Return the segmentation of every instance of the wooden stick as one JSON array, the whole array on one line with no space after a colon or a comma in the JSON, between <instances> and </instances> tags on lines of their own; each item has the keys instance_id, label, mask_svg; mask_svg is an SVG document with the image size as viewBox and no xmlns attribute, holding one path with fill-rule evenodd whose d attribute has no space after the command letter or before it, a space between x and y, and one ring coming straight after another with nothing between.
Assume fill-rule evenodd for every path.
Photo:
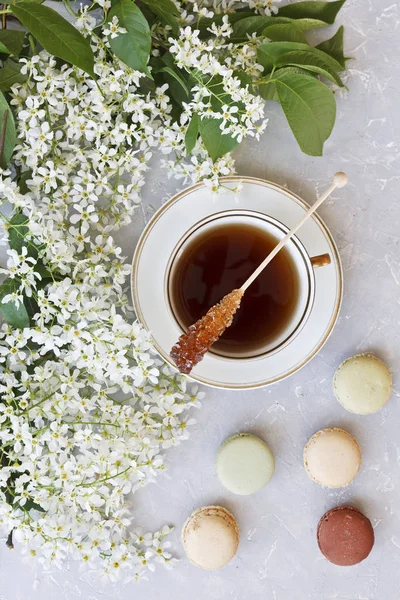
<instances>
[{"instance_id":1,"label":"wooden stick","mask_svg":"<svg viewBox=\"0 0 400 600\"><path fill-rule=\"evenodd\" d=\"M295 234L303 225L307 220L317 209L330 195L336 188L340 188L346 185L348 180L346 174L342 172L338 172L334 175L332 184L322 195L313 206L310 207L296 226L286 234L283 238L271 252L240 288L244 292L272 260L283 247Z\"/></svg>"}]
</instances>

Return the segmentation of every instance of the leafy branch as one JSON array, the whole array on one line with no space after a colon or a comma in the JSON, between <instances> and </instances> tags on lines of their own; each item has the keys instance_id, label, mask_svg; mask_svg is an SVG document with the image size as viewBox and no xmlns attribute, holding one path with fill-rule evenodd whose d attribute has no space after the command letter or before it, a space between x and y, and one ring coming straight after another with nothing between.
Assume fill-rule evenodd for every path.
<instances>
[{"instance_id":1,"label":"leafy branch","mask_svg":"<svg viewBox=\"0 0 400 600\"><path fill-rule=\"evenodd\" d=\"M345 0L326 2L318 0L307 0L281 7L277 15L258 15L252 10L243 10L227 15L233 30L228 41L237 45L256 43L258 60L264 69L263 77L250 83L265 100L276 101L281 104L290 126L302 150L311 155L321 155L324 142L330 134L335 118L335 103L331 92L323 80L343 87L340 72L345 70L346 60L343 51L343 26L332 37L315 47L308 43L307 35L310 31L332 25ZM171 101L174 106L172 116L178 121L183 103L191 100L191 76L178 68L169 51L169 43L154 34L154 26L167 27L167 38L179 35L179 12L172 0L119 0L106 12L103 27L108 27L115 17L124 32L110 38L111 51L131 68L146 74L150 92L156 86L168 82ZM95 79L93 52L88 39L53 9L36 2L14 0L5 11L19 19L41 47L62 60L80 68ZM188 135L187 153L191 151L200 135L213 161L238 145L233 137L221 133L220 120L210 118L194 119ZM24 80L18 59L24 45L25 32L4 30L0 31L0 52L6 59L0 72L0 91L8 91L13 84ZM1 159L3 166L9 162L15 142L15 131L12 114L5 98L0 95L0 119L7 131ZM217 14L212 19L200 18L198 24L201 37L205 39L210 37L209 29L212 24L221 25L224 15ZM151 57L152 47L157 48L159 57ZM9 116L4 125L4 114ZM273 68L274 78L270 77Z\"/></svg>"}]
</instances>

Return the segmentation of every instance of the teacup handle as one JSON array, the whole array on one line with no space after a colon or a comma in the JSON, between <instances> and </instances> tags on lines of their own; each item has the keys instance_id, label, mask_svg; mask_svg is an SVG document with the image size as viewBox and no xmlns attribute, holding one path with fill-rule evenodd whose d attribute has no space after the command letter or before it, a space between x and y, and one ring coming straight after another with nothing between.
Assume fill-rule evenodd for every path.
<instances>
[{"instance_id":1,"label":"teacup handle","mask_svg":"<svg viewBox=\"0 0 400 600\"><path fill-rule=\"evenodd\" d=\"M331 259L330 255L328 253L315 256L310 258L311 263L314 268L322 267L331 264Z\"/></svg>"}]
</instances>

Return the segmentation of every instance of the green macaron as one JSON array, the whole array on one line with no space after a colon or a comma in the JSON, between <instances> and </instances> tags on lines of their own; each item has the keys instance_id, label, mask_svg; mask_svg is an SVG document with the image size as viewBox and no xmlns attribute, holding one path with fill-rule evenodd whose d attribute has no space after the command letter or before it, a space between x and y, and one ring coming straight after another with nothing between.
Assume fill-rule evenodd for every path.
<instances>
[{"instance_id":1,"label":"green macaron","mask_svg":"<svg viewBox=\"0 0 400 600\"><path fill-rule=\"evenodd\" d=\"M274 456L266 443L255 435L244 433L239 433L228 438L221 446L218 452L216 460L216 469L217 475L222 484L231 492L238 495L249 495L258 491L268 484L271 479L274 472L275 466Z\"/></svg>"}]
</instances>

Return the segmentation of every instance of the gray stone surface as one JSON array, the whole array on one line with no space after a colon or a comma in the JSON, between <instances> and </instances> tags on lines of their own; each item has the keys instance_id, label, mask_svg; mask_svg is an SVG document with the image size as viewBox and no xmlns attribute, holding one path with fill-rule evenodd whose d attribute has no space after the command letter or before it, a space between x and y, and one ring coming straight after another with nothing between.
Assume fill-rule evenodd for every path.
<instances>
[{"instance_id":1,"label":"gray stone surface","mask_svg":"<svg viewBox=\"0 0 400 600\"><path fill-rule=\"evenodd\" d=\"M348 92L338 92L338 122L321 158L302 156L285 124L280 108L270 104L270 125L261 142L245 143L237 153L238 174L257 176L284 184L311 203L337 169L346 170L351 183L319 210L338 242L345 273L345 294L339 322L324 349L302 371L273 387L242 393L209 390L192 429L190 440L168 453L169 471L134 497L138 523L154 528L168 522L177 526L171 537L175 552L183 559L172 572L159 568L146 583L103 586L94 574L81 571L73 563L60 572L45 573L30 563L24 563L17 549L13 553L0 544L0 600L107 600L112 599L223 600L398 600L400 584L400 466L399 407L400 307L400 215L398 187L400 179L399 156L400 121L397 110L400 93L398 57L399 7L391 0L348 0L338 20L346 25L346 50L355 60L349 63ZM220 572L208 573L193 567L184 559L179 539L180 526L193 509L207 503L223 504L237 516L242 536L237 557ZM333 398L331 384L335 367L351 353L371 351L387 362L394 374L394 392L386 408L376 415L364 417L348 414ZM269 443L276 457L276 472L268 487L251 497L235 497L223 488L214 474L214 458L219 445L226 437L241 430L256 433ZM303 444L316 430L329 426L341 426L357 437L363 452L363 466L356 480L344 491L326 491L309 480L302 466ZM319 516L334 505L349 502L367 513L375 527L376 545L368 560L356 567L340 568L328 563L319 552L314 537ZM176 188L155 165L146 190L146 215ZM125 230L119 238L127 256L131 256L141 225L140 218L134 230Z\"/></svg>"}]
</instances>

